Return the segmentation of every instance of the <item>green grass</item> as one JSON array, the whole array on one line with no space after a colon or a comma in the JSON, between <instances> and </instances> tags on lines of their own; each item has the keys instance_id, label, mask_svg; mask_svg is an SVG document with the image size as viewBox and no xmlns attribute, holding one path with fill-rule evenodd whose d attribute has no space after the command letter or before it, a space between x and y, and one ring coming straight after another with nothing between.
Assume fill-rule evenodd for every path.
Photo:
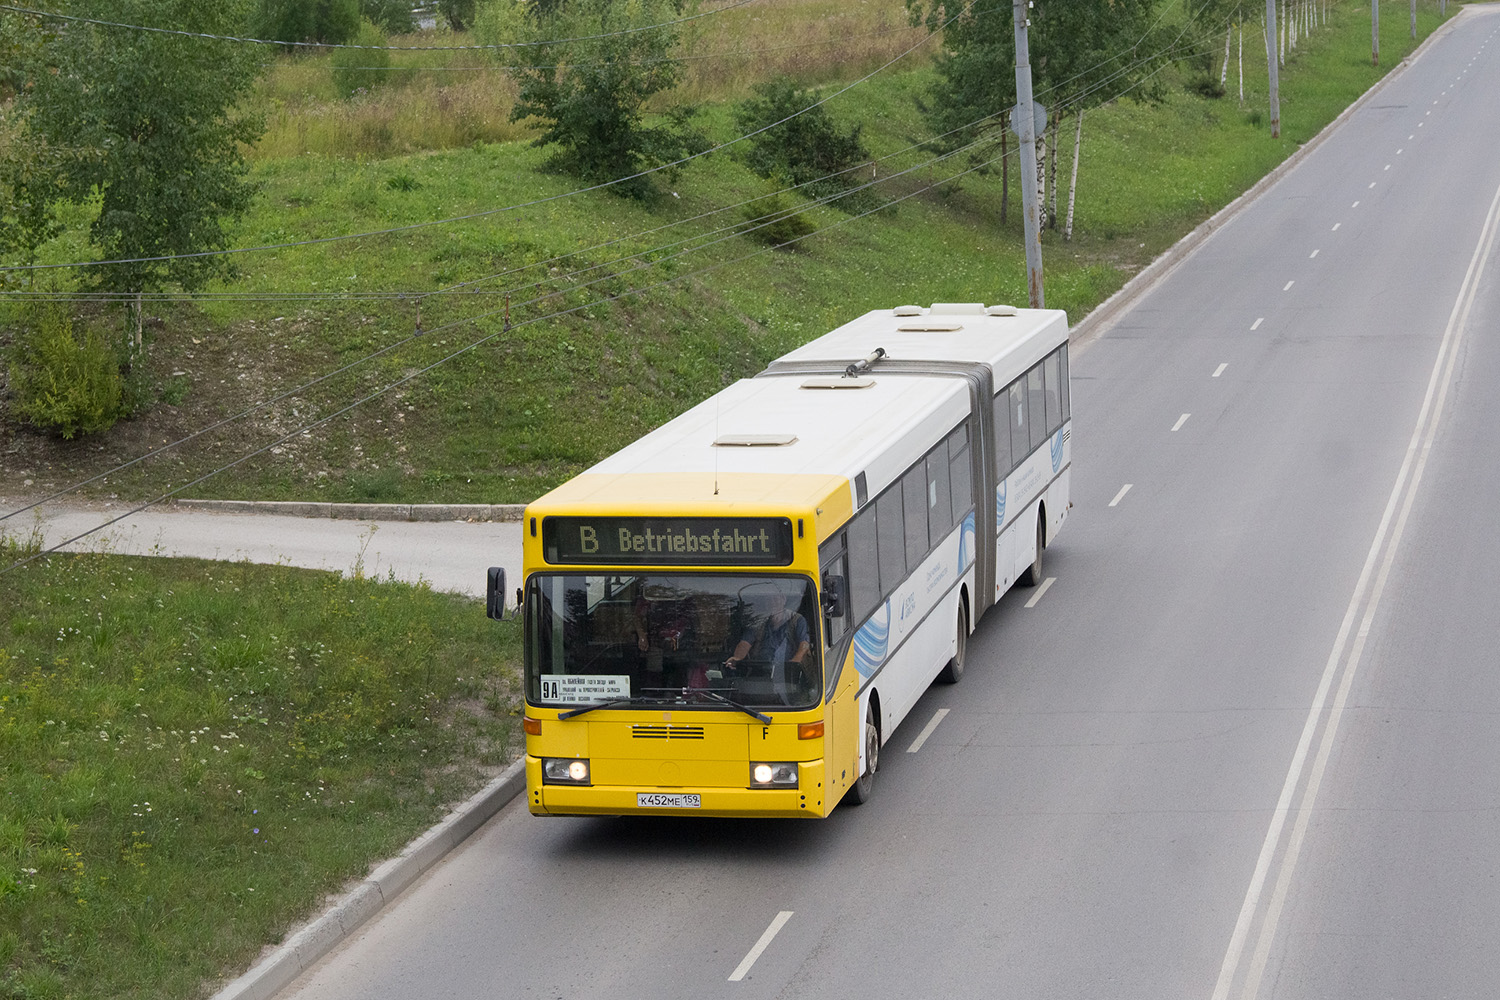
<instances>
[{"instance_id":1,"label":"green grass","mask_svg":"<svg viewBox=\"0 0 1500 1000\"><path fill-rule=\"evenodd\" d=\"M234 974L347 881L395 852L510 757L517 628L487 621L476 602L396 583L285 568L92 554L49 557L0 578L0 997L198 997L215 977ZM27 546L0 540L0 562L7 564Z\"/></svg>"},{"instance_id":2,"label":"green grass","mask_svg":"<svg viewBox=\"0 0 1500 1000\"><path fill-rule=\"evenodd\" d=\"M245 255L240 276L219 288L273 297L262 301L166 304L154 310L149 376L161 402L150 413L83 442L59 443L0 422L7 471L40 487L67 485L409 337L418 320L415 299L353 300L274 298L307 293L425 292L473 281L463 295L427 296L422 305L423 337L166 455L113 476L93 492L143 498L182 485L485 337L491 340L359 408L188 490L201 496L426 502L525 502L775 356L870 308L937 301L1024 301L1018 179L1012 174L1008 220L1001 224L1001 176L995 172L939 183L968 160L889 180L927 155L911 152L878 164L883 197L916 196L857 221L834 208L808 208L807 218L824 229L788 252L744 234L685 254L661 245L742 220L738 209L695 222L686 219L771 192L730 149L658 180L655 196L638 202L598 191L468 221L361 240ZM1207 99L1187 89L1194 70L1164 70L1159 104L1119 100L1086 115L1073 240L1043 236L1048 304L1080 317L1180 236L1242 192L1335 117L1411 49L1403 3L1383 4L1383 66L1369 66L1368 7L1348 0L1291 55L1281 75L1283 138L1272 141L1265 123L1265 69L1257 24L1246 25L1244 104L1232 66L1227 97ZM412 134L437 149L380 158L302 154L256 160L261 196L234 236L247 247L416 223L567 194L578 182L545 170L546 153L518 140L453 147ZM916 106L932 82L929 68L882 72L828 105L837 122L858 123L876 156L895 153L929 134ZM784 18L754 45L787 36L798 9L837 18L812 0L786 0L760 15ZM50 253L57 260L86 256L86 208ZM730 103L706 105L699 122L717 142L734 137ZM318 101L314 58L279 68ZM1073 119L1063 122L1058 176L1065 185L1072 159ZM1419 23L1422 38L1438 25L1434 5L1424 0ZM99 307L91 321L118 328L121 312ZM892 23L881 6L863 22L870 30ZM27 321L13 308L0 315L0 329ZM593 301L656 284L610 305ZM568 317L537 322L537 317L572 307ZM731 97L746 79L714 92Z\"/></svg>"}]
</instances>

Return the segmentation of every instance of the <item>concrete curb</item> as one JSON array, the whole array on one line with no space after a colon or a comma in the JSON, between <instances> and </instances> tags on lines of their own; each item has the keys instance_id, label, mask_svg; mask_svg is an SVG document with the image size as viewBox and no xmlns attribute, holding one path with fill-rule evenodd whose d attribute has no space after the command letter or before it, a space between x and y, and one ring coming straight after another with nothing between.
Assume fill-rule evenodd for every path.
<instances>
[{"instance_id":1,"label":"concrete curb","mask_svg":"<svg viewBox=\"0 0 1500 1000\"><path fill-rule=\"evenodd\" d=\"M517 522L522 519L525 504L374 504L284 501L221 500L182 499L172 501L173 506L186 509L242 514L262 514L348 520L374 520L420 522L469 521L502 522Z\"/></svg>"},{"instance_id":2,"label":"concrete curb","mask_svg":"<svg viewBox=\"0 0 1500 1000\"><path fill-rule=\"evenodd\" d=\"M1411 53L1392 68L1326 126L1251 187L1182 238L1070 329L1069 343L1079 348L1105 333L1119 318L1172 273L1208 239L1233 220L1261 195L1298 166L1339 127L1371 99L1391 80L1399 75L1422 55L1431 44L1452 30L1468 9L1463 8L1431 34Z\"/></svg>"},{"instance_id":3,"label":"concrete curb","mask_svg":"<svg viewBox=\"0 0 1500 1000\"><path fill-rule=\"evenodd\" d=\"M435 826L410 843L399 855L383 863L318 917L289 935L280 946L214 995L213 1000L268 1000L326 955L525 789L524 760L518 760Z\"/></svg>"}]
</instances>

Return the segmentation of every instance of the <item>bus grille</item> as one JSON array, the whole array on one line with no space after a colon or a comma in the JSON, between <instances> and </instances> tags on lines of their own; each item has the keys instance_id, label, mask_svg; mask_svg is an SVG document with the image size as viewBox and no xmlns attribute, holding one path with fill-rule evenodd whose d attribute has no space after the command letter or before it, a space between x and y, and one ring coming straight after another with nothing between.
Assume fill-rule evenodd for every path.
<instances>
[{"instance_id":1,"label":"bus grille","mask_svg":"<svg viewBox=\"0 0 1500 1000\"><path fill-rule=\"evenodd\" d=\"M636 724L631 726L633 738L638 739L680 740L684 739L695 740L703 740L705 732L703 726L659 725Z\"/></svg>"}]
</instances>

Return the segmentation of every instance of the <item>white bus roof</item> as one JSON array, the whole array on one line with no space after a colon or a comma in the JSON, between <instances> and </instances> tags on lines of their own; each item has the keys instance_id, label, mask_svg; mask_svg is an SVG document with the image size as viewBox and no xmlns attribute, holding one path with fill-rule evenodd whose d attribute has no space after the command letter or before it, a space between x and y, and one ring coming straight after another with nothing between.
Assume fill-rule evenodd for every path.
<instances>
[{"instance_id":1,"label":"white bus roof","mask_svg":"<svg viewBox=\"0 0 1500 1000\"><path fill-rule=\"evenodd\" d=\"M976 304L935 304L927 309L911 306L872 311L820 337L778 359L785 362L852 361L865 357L878 348L884 348L890 360L928 360L985 362L992 367L997 389L1028 369L1067 337L1067 315L1059 310L1036 310Z\"/></svg>"},{"instance_id":2,"label":"white bus roof","mask_svg":"<svg viewBox=\"0 0 1500 1000\"><path fill-rule=\"evenodd\" d=\"M969 413L968 384L960 378L885 371L878 361L868 372L869 386L855 389L805 389L809 376L786 374L740 380L586 471L588 475L612 476L645 473L735 475L744 473L837 475L851 480L864 471L870 496L875 496ZM983 306L937 306L930 309L875 310L778 359L783 362L830 362L840 368L883 347L889 361L919 360L979 362L992 366L997 391L1066 339L1066 314L1053 310L1008 310L1012 315L988 315Z\"/></svg>"}]
</instances>

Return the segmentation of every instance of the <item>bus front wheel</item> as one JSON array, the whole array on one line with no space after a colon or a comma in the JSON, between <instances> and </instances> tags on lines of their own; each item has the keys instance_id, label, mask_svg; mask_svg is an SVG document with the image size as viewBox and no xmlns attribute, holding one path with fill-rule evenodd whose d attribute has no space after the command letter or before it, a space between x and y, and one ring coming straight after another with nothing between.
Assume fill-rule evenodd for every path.
<instances>
[{"instance_id":1,"label":"bus front wheel","mask_svg":"<svg viewBox=\"0 0 1500 1000\"><path fill-rule=\"evenodd\" d=\"M878 767L878 760L880 745L880 733L876 720L873 698L867 705L864 730L866 769L850 788L850 799L853 804L858 805L868 802L872 796L875 773Z\"/></svg>"},{"instance_id":2,"label":"bus front wheel","mask_svg":"<svg viewBox=\"0 0 1500 1000\"><path fill-rule=\"evenodd\" d=\"M961 679L964 669L968 628L968 616L966 607L960 602L957 618L955 653L937 677L942 683L955 684Z\"/></svg>"},{"instance_id":3,"label":"bus front wheel","mask_svg":"<svg viewBox=\"0 0 1500 1000\"><path fill-rule=\"evenodd\" d=\"M1036 524L1036 543L1034 561L1023 573L1018 581L1024 586L1030 587L1039 585L1043 579L1043 552L1045 544L1045 532L1044 511L1039 507Z\"/></svg>"}]
</instances>

